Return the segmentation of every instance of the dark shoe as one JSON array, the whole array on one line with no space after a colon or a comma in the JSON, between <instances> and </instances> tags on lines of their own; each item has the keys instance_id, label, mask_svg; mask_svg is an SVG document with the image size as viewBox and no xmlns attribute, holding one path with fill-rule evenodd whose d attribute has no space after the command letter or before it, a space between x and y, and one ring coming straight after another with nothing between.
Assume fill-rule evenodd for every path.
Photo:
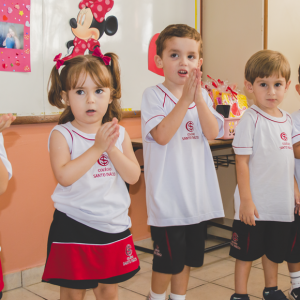
<instances>
[{"instance_id":1,"label":"dark shoe","mask_svg":"<svg viewBox=\"0 0 300 300\"><path fill-rule=\"evenodd\" d=\"M300 299L299 294L300 296L300 287L298 288L296 288L291 291L289 291L289 299L292 300L298 300Z\"/></svg>"},{"instance_id":2,"label":"dark shoe","mask_svg":"<svg viewBox=\"0 0 300 300\"><path fill-rule=\"evenodd\" d=\"M263 294L263 300L288 300L288 299L281 290L273 290L271 291Z\"/></svg>"},{"instance_id":3,"label":"dark shoe","mask_svg":"<svg viewBox=\"0 0 300 300\"><path fill-rule=\"evenodd\" d=\"M237 296L235 295L237 294L233 294L230 299L231 300L250 300L250 299L248 295L246 296L241 297Z\"/></svg>"}]
</instances>

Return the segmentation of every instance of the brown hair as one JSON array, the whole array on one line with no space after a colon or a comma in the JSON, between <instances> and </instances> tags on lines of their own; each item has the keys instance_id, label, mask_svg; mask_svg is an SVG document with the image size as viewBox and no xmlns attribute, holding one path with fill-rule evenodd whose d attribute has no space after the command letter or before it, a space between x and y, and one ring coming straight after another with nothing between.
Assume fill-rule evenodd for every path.
<instances>
[{"instance_id":1,"label":"brown hair","mask_svg":"<svg viewBox=\"0 0 300 300\"><path fill-rule=\"evenodd\" d=\"M157 55L161 57L162 57L163 51L165 48L165 42L169 39L174 38L172 37L188 38L192 39L198 42L200 42L199 51L199 56L201 59L203 54L202 47L202 41L200 33L195 29L187 25L183 24L173 24L175 25L170 25L168 26L161 32L156 41L157 51Z\"/></svg>"},{"instance_id":2,"label":"brown hair","mask_svg":"<svg viewBox=\"0 0 300 300\"><path fill-rule=\"evenodd\" d=\"M250 58L246 64L245 69L245 79L253 84L256 78L260 78L269 77L275 75L281 76L285 78L287 83L289 81L291 73L290 65L288 61L284 55L279 52L270 50L261 50L256 53Z\"/></svg>"},{"instance_id":3,"label":"brown hair","mask_svg":"<svg viewBox=\"0 0 300 300\"><path fill-rule=\"evenodd\" d=\"M101 58L91 56L93 55L78 56L65 62L62 70L59 75L59 71L54 66L50 75L48 86L48 100L50 104L64 110L59 119L59 124L63 124L74 120L74 116L69 105L68 107L64 102L61 95L63 91L67 92L72 89L75 89L78 85L79 78L82 73L86 76L89 75L96 84L101 87L106 87L110 88L110 96L112 100L111 104L109 104L107 111L103 118L102 123L110 122L115 117L120 121L122 113L120 101L121 94L120 71L117 54L112 53L108 53L104 55L111 57L111 65L106 66Z\"/></svg>"}]
</instances>

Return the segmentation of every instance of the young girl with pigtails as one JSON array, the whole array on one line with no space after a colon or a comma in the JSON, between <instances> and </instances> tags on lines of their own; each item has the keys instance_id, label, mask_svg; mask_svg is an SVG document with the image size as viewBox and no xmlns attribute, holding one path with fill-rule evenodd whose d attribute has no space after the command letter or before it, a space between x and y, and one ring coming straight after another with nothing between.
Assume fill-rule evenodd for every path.
<instances>
[{"instance_id":1,"label":"young girl with pigtails","mask_svg":"<svg viewBox=\"0 0 300 300\"><path fill-rule=\"evenodd\" d=\"M56 63L50 75L48 98L51 105L64 109L57 126L50 133L49 146L51 165L58 184L52 196L56 208L50 229L48 243L47 260L43 277L43 281L60 286L61 300L83 300L86 289L93 289L97 300L103 299L118 300L118 283L133 277L139 270L139 263L130 231L131 221L128 212L130 198L125 183L134 184L140 177L140 167L134 154L129 136L123 127L117 124L121 116L120 98L121 94L120 73L117 54L109 53L103 56L98 47L92 55L79 56L66 61L60 60L60 55L55 58Z\"/></svg>"}]
</instances>

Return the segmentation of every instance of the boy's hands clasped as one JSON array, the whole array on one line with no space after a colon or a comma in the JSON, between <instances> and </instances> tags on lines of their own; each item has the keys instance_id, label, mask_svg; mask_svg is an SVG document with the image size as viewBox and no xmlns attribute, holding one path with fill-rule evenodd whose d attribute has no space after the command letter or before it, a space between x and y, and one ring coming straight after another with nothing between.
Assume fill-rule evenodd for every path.
<instances>
[{"instance_id":1,"label":"boy's hands clasped","mask_svg":"<svg viewBox=\"0 0 300 300\"><path fill-rule=\"evenodd\" d=\"M193 69L190 74L184 85L182 96L182 100L183 98L189 105L195 102L196 106L199 101L203 100L202 93L201 79L202 73L198 67L197 69Z\"/></svg>"},{"instance_id":2,"label":"boy's hands clasped","mask_svg":"<svg viewBox=\"0 0 300 300\"><path fill-rule=\"evenodd\" d=\"M113 120L102 125L101 126L96 134L95 138L95 142L94 146L99 150L102 152L100 153L108 152L114 147L117 140L119 136L119 126L117 118L113 118Z\"/></svg>"}]
</instances>

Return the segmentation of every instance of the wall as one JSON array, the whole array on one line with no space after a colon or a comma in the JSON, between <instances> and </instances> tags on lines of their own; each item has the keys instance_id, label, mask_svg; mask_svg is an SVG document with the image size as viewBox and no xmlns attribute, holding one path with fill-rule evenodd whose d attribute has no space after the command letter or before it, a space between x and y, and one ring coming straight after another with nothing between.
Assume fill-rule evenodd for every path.
<instances>
[{"instance_id":1,"label":"wall","mask_svg":"<svg viewBox=\"0 0 300 300\"><path fill-rule=\"evenodd\" d=\"M278 0L269 0L268 16L268 49L279 51L283 53L286 56L290 63L292 72L291 77L292 82L289 90L286 95L285 101L281 104L281 108L291 113L300 108L300 98L295 89L295 86L298 82L298 70L300 62L300 38L299 40L300 32L300 20L299 16L300 6L300 0L294 0L284 1Z\"/></svg>"},{"instance_id":2,"label":"wall","mask_svg":"<svg viewBox=\"0 0 300 300\"><path fill-rule=\"evenodd\" d=\"M8 155L13 167L13 176L9 183L8 191L0 197L0 244L2 248L1 256L4 274L11 273L44 264L46 257L46 246L49 228L54 210L52 201L50 197L53 192L56 185L56 181L52 172L47 147L48 136L55 124L42 124L38 125L17 125L13 126L4 132L5 145ZM131 187L133 192L132 201L133 205L130 212L132 216L133 225L137 224L137 230L134 231L134 239L141 239L147 237L147 228L145 224L146 213L144 193L143 178L141 178L137 184ZM140 118L134 119L124 119L121 123L127 130L131 138L136 138L141 137Z\"/></svg>"}]
</instances>

